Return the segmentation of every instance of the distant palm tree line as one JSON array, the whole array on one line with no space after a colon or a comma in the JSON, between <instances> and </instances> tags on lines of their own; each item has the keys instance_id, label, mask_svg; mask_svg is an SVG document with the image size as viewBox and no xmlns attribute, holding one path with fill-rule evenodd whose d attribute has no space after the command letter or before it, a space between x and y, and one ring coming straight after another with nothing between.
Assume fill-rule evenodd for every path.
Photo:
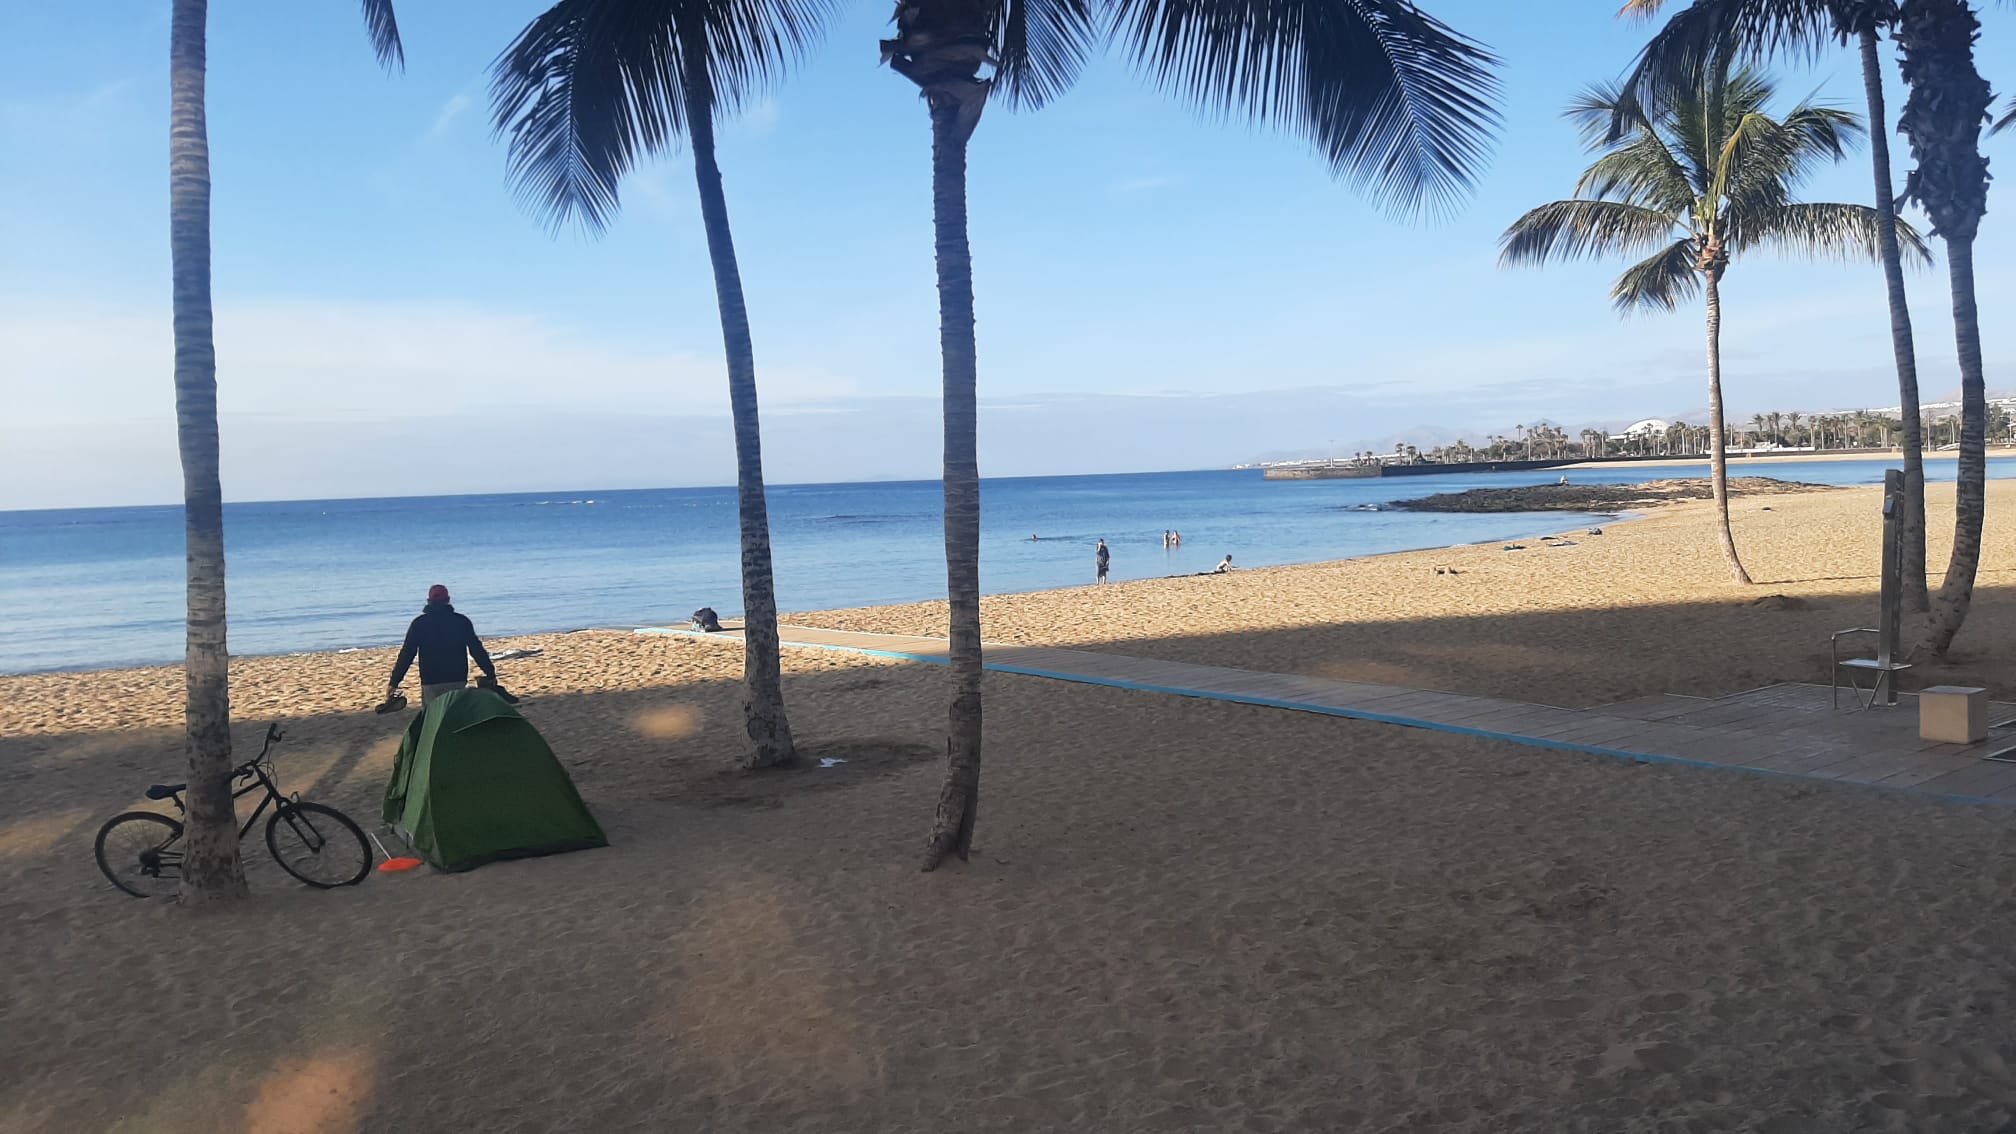
<instances>
[{"instance_id":1,"label":"distant palm tree line","mask_svg":"<svg viewBox=\"0 0 2016 1134\"><path fill-rule=\"evenodd\" d=\"M1518 461L1673 456L1708 457L1712 434L1707 424L1670 423L1665 429L1612 434L1600 429L1581 429L1572 440L1563 428L1553 425L1515 426L1515 436L1487 435L1480 446L1464 439L1423 449L1402 441L1389 453L1358 451L1345 460L1361 464L1462 464ZM1724 422L1732 450L1792 449L1819 452L1885 452L1899 449L1904 432L1901 418L1862 411L1828 414L1777 411L1752 415L1745 423ZM1922 432L1932 447L1958 445L1963 426L1959 414L1923 414L1921 420ZM1989 405L1987 434L1992 445L2016 444L2016 417L2002 404Z\"/></svg>"}]
</instances>

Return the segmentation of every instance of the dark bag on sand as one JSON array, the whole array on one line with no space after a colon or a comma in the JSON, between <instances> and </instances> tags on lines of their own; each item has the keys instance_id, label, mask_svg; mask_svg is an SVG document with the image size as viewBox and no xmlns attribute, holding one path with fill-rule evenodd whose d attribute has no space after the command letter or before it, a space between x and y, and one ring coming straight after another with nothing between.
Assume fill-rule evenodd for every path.
<instances>
[{"instance_id":1,"label":"dark bag on sand","mask_svg":"<svg viewBox=\"0 0 2016 1134\"><path fill-rule=\"evenodd\" d=\"M478 678L477 684L478 688L485 689L502 698L506 703L515 705L520 702L520 698L512 694L493 677Z\"/></svg>"},{"instance_id":2,"label":"dark bag on sand","mask_svg":"<svg viewBox=\"0 0 2016 1134\"><path fill-rule=\"evenodd\" d=\"M721 632L723 628L715 611L711 608L703 607L691 614L691 624L694 630L711 633Z\"/></svg>"}]
</instances>

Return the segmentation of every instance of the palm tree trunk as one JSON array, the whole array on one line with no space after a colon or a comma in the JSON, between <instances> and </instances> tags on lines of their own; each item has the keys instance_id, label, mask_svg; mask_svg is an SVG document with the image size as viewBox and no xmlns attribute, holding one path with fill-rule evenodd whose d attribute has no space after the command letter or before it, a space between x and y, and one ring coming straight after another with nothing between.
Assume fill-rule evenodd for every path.
<instances>
[{"instance_id":1,"label":"palm tree trunk","mask_svg":"<svg viewBox=\"0 0 2016 1134\"><path fill-rule=\"evenodd\" d=\"M1721 315L1719 288L1720 270L1712 269L1704 273L1706 292L1706 327L1709 392L1711 466L1711 484L1718 520L1720 540L1725 557L1737 583L1746 585L1752 582L1740 559L1734 542L1729 513L1726 446L1719 346Z\"/></svg>"},{"instance_id":2,"label":"palm tree trunk","mask_svg":"<svg viewBox=\"0 0 2016 1134\"><path fill-rule=\"evenodd\" d=\"M763 469L752 337L727 210L722 177L715 156L713 89L707 67L705 29L681 28L680 38L686 58L688 125L703 220L714 278L728 369L731 414L736 448L745 649L743 712L749 743L742 765L753 770L792 762L796 754L783 700L779 635Z\"/></svg>"},{"instance_id":3,"label":"palm tree trunk","mask_svg":"<svg viewBox=\"0 0 2016 1134\"><path fill-rule=\"evenodd\" d=\"M1885 280L1903 423L1904 514L1899 535L1903 562L1902 594L1906 609L1923 612L1930 608L1926 572L1926 517L1922 427L1912 324L1907 302L1896 223L1888 129L1878 37L1873 25L1859 31L1860 51L1868 113L1868 125L1882 266Z\"/></svg>"},{"instance_id":4,"label":"palm tree trunk","mask_svg":"<svg viewBox=\"0 0 2016 1134\"><path fill-rule=\"evenodd\" d=\"M1973 269L1973 238L1946 237L1958 360L1962 384L1961 427L1956 477L1955 537L1951 555L1934 613L1928 645L1935 656L1944 656L1964 622L1971 604L1980 557L1985 518L1985 435L1986 411L1985 382Z\"/></svg>"},{"instance_id":5,"label":"palm tree trunk","mask_svg":"<svg viewBox=\"0 0 2016 1134\"><path fill-rule=\"evenodd\" d=\"M948 716L947 768L922 869L933 870L951 853L963 860L969 857L977 811L982 741L982 674L979 561L980 503L977 458L977 369L971 263L966 210L966 147L988 89L976 83L973 88L952 94L941 87L926 87L933 133L933 191L937 277L940 305L944 435L944 519L949 608L949 657L953 694Z\"/></svg>"},{"instance_id":6,"label":"palm tree trunk","mask_svg":"<svg viewBox=\"0 0 2016 1134\"><path fill-rule=\"evenodd\" d=\"M1984 522L1986 402L1973 265L1974 241L1987 204L1988 162L1979 149L1980 132L1991 104L1991 92L1973 60L1980 22L1968 0L1909 0L1899 6L1895 32L1902 73L1910 92L1899 118L1899 128L1909 139L1917 165L1909 190L1926 211L1946 247L1962 394L1954 544L1945 577L1929 622L1926 644L1936 656L1948 650L1971 605Z\"/></svg>"},{"instance_id":7,"label":"palm tree trunk","mask_svg":"<svg viewBox=\"0 0 2016 1134\"><path fill-rule=\"evenodd\" d=\"M186 904L205 904L246 898L248 892L240 856L231 786L231 749L224 548L210 271L210 181L205 100L207 0L173 0L171 30L171 77L170 202L174 359L178 446L184 477L187 615L185 652L187 810L179 897Z\"/></svg>"}]
</instances>

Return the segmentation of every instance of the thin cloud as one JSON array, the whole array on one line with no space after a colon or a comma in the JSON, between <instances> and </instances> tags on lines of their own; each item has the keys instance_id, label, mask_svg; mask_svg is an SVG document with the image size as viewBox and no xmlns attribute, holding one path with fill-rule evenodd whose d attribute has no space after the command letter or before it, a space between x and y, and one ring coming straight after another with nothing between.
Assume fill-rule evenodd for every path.
<instances>
[{"instance_id":1,"label":"thin cloud","mask_svg":"<svg viewBox=\"0 0 2016 1134\"><path fill-rule=\"evenodd\" d=\"M765 97L750 105L723 124L722 133L725 138L744 139L767 137L775 131L781 118L781 108L774 98Z\"/></svg>"},{"instance_id":2,"label":"thin cloud","mask_svg":"<svg viewBox=\"0 0 2016 1134\"><path fill-rule=\"evenodd\" d=\"M460 91L446 101L434 119L427 133L429 140L443 136L457 119L461 117L474 102L473 96L466 91Z\"/></svg>"},{"instance_id":3,"label":"thin cloud","mask_svg":"<svg viewBox=\"0 0 2016 1134\"><path fill-rule=\"evenodd\" d=\"M1123 196L1151 192L1176 186L1182 183L1182 177L1170 175L1154 175L1118 180L1108 185L1108 192L1113 195Z\"/></svg>"},{"instance_id":4,"label":"thin cloud","mask_svg":"<svg viewBox=\"0 0 2016 1134\"><path fill-rule=\"evenodd\" d=\"M684 342L626 341L541 314L450 303L349 301L306 297L245 299L226 296L217 304L217 333L229 360L220 362L221 406L228 414L399 415L410 413L419 393L429 405L552 410L591 404L612 413L726 411L726 388L718 338L701 328ZM19 392L9 389L11 423L27 425L171 416L173 403L165 379L173 363L170 329L157 307L30 299L0 294L0 373L25 376ZM858 387L844 375L782 364L766 366L761 377L765 408L851 396Z\"/></svg>"},{"instance_id":5,"label":"thin cloud","mask_svg":"<svg viewBox=\"0 0 2016 1134\"><path fill-rule=\"evenodd\" d=\"M127 77L104 82L87 90L65 92L42 97L0 99L0 129L34 130L45 133L86 133L100 129L111 119L136 109L138 104L130 97L139 85L138 77Z\"/></svg>"}]
</instances>

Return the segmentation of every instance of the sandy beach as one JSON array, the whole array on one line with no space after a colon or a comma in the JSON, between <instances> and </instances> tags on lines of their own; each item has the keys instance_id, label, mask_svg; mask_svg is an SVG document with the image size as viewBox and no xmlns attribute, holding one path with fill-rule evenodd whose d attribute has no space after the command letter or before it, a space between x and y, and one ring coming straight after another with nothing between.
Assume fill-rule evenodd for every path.
<instances>
[{"instance_id":1,"label":"sandy beach","mask_svg":"<svg viewBox=\"0 0 2016 1134\"><path fill-rule=\"evenodd\" d=\"M1709 502L1683 502L1590 536L1584 528L1540 527L1532 534L1566 536L1567 548L1523 538L1524 550L1507 552L1497 543L1290 567L986 598L982 615L989 641L1094 648L1165 659L1506 697L1581 708L1660 693L1716 695L1781 681L1827 681L1827 642L1833 630L1873 624L1880 544L1880 488L1869 487L1733 500L1731 526L1756 586L1734 586L1713 542ZM1946 666L1923 669L1926 682L1967 679L2004 700L2016 698L2016 667L2004 646L2016 628L2016 527L1998 523L2002 510L2016 507L2016 481L1990 483L1988 528L1973 613ZM840 629L920 634L943 633L943 603L802 615L798 621ZM1952 485L1928 486L1930 561L1942 568L1950 552Z\"/></svg>"},{"instance_id":2,"label":"sandy beach","mask_svg":"<svg viewBox=\"0 0 2016 1134\"><path fill-rule=\"evenodd\" d=\"M490 643L546 652L500 667L610 835L610 848L449 874L375 875L353 890L309 892L254 854L251 904L213 917L121 897L98 875L89 846L99 823L181 772L176 668L0 678L0 768L12 804L1 824L0 1129L28 1131L706 1130L1463 1131L1995 1131L2016 1119L2016 815L1846 787L1626 762L1250 707L990 674L987 761L975 861L928 876L915 871L937 787L945 674L937 668L804 649L785 653L791 716L805 752L849 761L751 777L734 772L740 647L723 642L589 631ZM1510 552L1485 546L987 599L987 637L1588 706L1660 692L1721 693L1781 680L1823 680L1827 633L1874 619L1876 489L1738 500L1737 539L1760 586L1728 584L1701 503ZM271 718L290 731L277 765L287 788L373 820L403 717L373 716L391 650L242 660L233 667L237 739L248 751ZM1967 679L2012 699L2016 483L1995 482L1976 612L1940 680ZM942 603L793 616L835 628L939 634ZM1933 514L1951 514L1951 486L1932 486Z\"/></svg>"}]
</instances>

